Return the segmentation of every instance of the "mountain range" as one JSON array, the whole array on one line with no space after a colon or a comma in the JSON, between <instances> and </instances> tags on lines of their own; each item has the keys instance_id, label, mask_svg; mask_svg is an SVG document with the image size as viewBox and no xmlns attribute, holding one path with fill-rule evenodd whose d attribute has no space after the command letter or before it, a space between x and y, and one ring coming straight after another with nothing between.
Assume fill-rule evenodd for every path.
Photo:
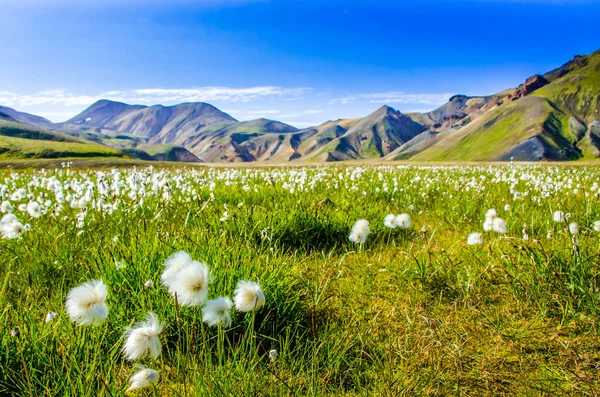
<instances>
[{"instance_id":1,"label":"mountain range","mask_svg":"<svg viewBox=\"0 0 600 397\"><path fill-rule=\"evenodd\" d=\"M588 56L577 56L562 66L544 74L532 76L518 86L495 94L480 97L455 95L446 104L428 113L402 113L388 106L383 106L364 118L332 120L316 127L300 129L275 120L261 119L241 122L211 105L204 103L185 103L173 106L147 106L100 100L70 120L55 124L43 118L0 106L0 157L81 157L104 156L132 157L147 160L222 162L310 162L378 159L383 160L448 161L523 161L591 159L600 157L600 50Z\"/></svg>"}]
</instances>

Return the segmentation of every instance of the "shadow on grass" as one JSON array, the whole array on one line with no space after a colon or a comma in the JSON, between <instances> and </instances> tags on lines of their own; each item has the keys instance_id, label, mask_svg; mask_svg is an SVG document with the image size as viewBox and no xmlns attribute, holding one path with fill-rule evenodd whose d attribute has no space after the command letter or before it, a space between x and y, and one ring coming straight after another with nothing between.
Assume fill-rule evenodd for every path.
<instances>
[{"instance_id":1,"label":"shadow on grass","mask_svg":"<svg viewBox=\"0 0 600 397\"><path fill-rule=\"evenodd\" d=\"M319 251L323 251L339 253L345 250L345 246L347 243L349 230L347 226L322 217L314 216L305 213L297 212L283 219L270 230L266 233L260 230L255 230L253 238L256 245L262 247L265 243L274 245L281 248L309 253Z\"/></svg>"}]
</instances>

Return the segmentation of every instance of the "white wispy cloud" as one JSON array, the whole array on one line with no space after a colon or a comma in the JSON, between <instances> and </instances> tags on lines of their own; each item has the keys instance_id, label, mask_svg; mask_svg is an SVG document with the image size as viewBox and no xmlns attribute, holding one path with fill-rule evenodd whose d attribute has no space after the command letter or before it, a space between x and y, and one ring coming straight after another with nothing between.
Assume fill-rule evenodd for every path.
<instances>
[{"instance_id":1,"label":"white wispy cloud","mask_svg":"<svg viewBox=\"0 0 600 397\"><path fill-rule=\"evenodd\" d=\"M76 93L62 89L42 91L32 94L21 95L11 92L0 91L0 103L9 106L61 105L66 106L87 106L102 98L122 102L148 105L161 104L170 104L186 102L209 102L213 101L228 102L249 102L263 98L287 99L302 95L311 89L302 87L290 88L275 86L260 86L247 88L215 87L183 88L179 89L149 88L119 91L108 91L93 95Z\"/></svg>"},{"instance_id":2,"label":"white wispy cloud","mask_svg":"<svg viewBox=\"0 0 600 397\"><path fill-rule=\"evenodd\" d=\"M380 103L383 104L391 104L395 103L408 104L431 105L440 105L446 103L452 94L448 93L420 94L407 93L399 91L388 91L390 92L372 93L363 93L339 98L331 101L333 103L349 104L358 100L364 100L374 104Z\"/></svg>"},{"instance_id":3,"label":"white wispy cloud","mask_svg":"<svg viewBox=\"0 0 600 397\"><path fill-rule=\"evenodd\" d=\"M259 115L272 115L281 113L281 111L280 110L268 109L266 110L251 110L244 112L247 114L252 116Z\"/></svg>"}]
</instances>

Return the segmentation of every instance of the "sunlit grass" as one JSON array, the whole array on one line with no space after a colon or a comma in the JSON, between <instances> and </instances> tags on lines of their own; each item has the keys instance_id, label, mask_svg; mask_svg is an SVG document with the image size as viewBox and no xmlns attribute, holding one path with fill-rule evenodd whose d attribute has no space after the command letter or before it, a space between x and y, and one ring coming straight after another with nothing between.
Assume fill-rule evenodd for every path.
<instances>
[{"instance_id":1,"label":"sunlit grass","mask_svg":"<svg viewBox=\"0 0 600 397\"><path fill-rule=\"evenodd\" d=\"M52 207L40 218L32 218L12 201L18 219L32 227L17 240L0 240L0 395L123 395L136 368L121 353L124 331L153 311L166 327L160 336L164 349L156 361L146 357L139 364L160 371L158 385L138 394L174 395L596 395L598 391L600 353L598 333L599 306L600 240L592 225L600 216L594 183L600 180L600 170L581 167L397 167L371 168L331 167L327 168L205 169L167 171L139 169L137 183L127 180L132 171L121 172L118 197L112 189L105 196L104 203L121 202L112 214L88 206L83 229L75 227L81 210L63 202L62 211L54 217L55 194L47 189L47 180L54 175L62 182L65 195L84 196L87 189L77 188L90 180L97 184L96 170L66 170L0 175L5 201L19 187L25 187L39 201L51 200ZM266 296L266 305L255 313L235 313L230 329L208 328L202 321L201 307L178 307L160 281L164 260L179 249L208 264L212 277L208 297L232 296L239 279L259 282ZM101 278L109 288L107 321L96 327L77 327L67 316L64 305L68 291L83 282ZM508 233L483 232L483 245L467 246L467 235L483 231L485 212L493 207L507 223ZM350 243L348 233L357 219L369 219L371 232L364 245ZM410 229L388 229L382 223L388 213L408 213L412 220ZM576 237L570 234L567 224L552 221L554 210L568 212L581 229ZM50 310L59 316L47 325L43 320ZM280 353L275 363L267 357L272 348ZM523 240L522 225L527 224L529 239ZM104 179L113 185L110 171ZM131 185L138 194L130 198ZM10 336L17 327L21 336ZM162 197L169 188L171 198Z\"/></svg>"}]
</instances>

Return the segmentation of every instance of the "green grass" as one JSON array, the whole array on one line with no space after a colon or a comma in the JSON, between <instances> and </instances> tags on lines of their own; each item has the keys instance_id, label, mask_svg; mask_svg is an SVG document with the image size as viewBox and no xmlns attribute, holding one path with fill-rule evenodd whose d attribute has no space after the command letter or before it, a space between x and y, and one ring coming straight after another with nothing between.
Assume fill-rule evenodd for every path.
<instances>
[{"instance_id":1,"label":"green grass","mask_svg":"<svg viewBox=\"0 0 600 397\"><path fill-rule=\"evenodd\" d=\"M468 167L334 167L302 168L173 168L103 169L106 182L119 181L119 192L104 195L104 204L120 203L112 214L88 204L83 229L78 229L76 217L83 210L64 203L58 216L49 212L38 219L16 210L19 220L32 226L19 240L0 239L0 394L16 396L47 395L121 396L136 367L122 358L123 331L152 310L165 325L162 354L156 362L146 358L139 364L159 370L161 377L153 395L322 395L329 396L454 395L598 395L600 268L598 264L599 235L591 226L600 216L593 183L600 180L600 169L580 166ZM209 297L232 296L237 280L260 281L268 303L254 315L235 313L232 327L221 333L202 324L200 308L177 308L159 279L165 258L182 248L212 269ZM49 178L57 178L76 202L97 179L99 170L83 168L53 171L0 171L0 189L5 199L21 187L55 208L55 193L47 190ZM83 282L101 277L109 288L109 315L105 323L91 328L74 326L64 311L67 291ZM466 246L467 234L481 230L487 208L495 208L508 225L507 235L485 232L483 246ZM363 247L348 242L348 232L357 219L369 219L372 231ZM408 230L387 229L382 225L385 214L409 212L412 224ZM558 209L570 213L581 229L575 241L565 224L552 222L552 212ZM271 348L280 351L279 361L271 364L266 355ZM49 310L58 313L58 319L46 325L43 320ZM169 182L154 190L152 185L164 178ZM136 197L129 195L135 173ZM525 222L530 239L521 238ZM167 185L173 198L162 198ZM152 289L142 286L148 280L155 281ZM20 338L9 335L18 326ZM230 216L225 222L220 220L226 210Z\"/></svg>"},{"instance_id":2,"label":"green grass","mask_svg":"<svg viewBox=\"0 0 600 397\"><path fill-rule=\"evenodd\" d=\"M137 146L138 148L144 151L152 156L159 154L164 154L169 152L176 146L167 144L141 144Z\"/></svg>"},{"instance_id":3,"label":"green grass","mask_svg":"<svg viewBox=\"0 0 600 397\"><path fill-rule=\"evenodd\" d=\"M5 136L0 136L0 159L21 159L54 158L91 157L124 157L124 155L116 150L105 146L91 143L65 142L61 142L46 140L28 139Z\"/></svg>"}]
</instances>

